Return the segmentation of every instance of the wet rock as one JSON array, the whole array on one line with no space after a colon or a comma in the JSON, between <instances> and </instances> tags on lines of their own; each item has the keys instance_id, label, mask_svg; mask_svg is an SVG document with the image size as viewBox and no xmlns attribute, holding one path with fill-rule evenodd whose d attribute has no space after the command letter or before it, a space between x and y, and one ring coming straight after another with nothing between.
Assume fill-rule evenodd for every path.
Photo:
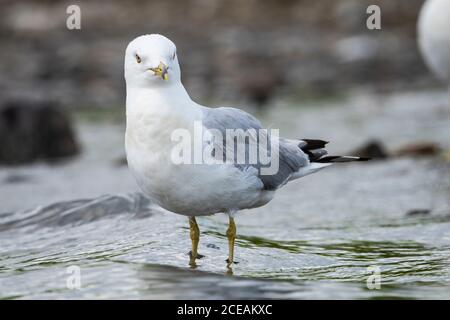
<instances>
[{"instance_id":1,"label":"wet rock","mask_svg":"<svg viewBox=\"0 0 450 320\"><path fill-rule=\"evenodd\" d=\"M365 157L373 159L385 159L389 157L389 155L385 147L381 141L375 140L371 140L362 146L353 151L348 154L350 154L362 157Z\"/></svg>"},{"instance_id":2,"label":"wet rock","mask_svg":"<svg viewBox=\"0 0 450 320\"><path fill-rule=\"evenodd\" d=\"M268 102L275 92L277 88L281 86L283 81L280 75L275 68L258 67L252 70L243 73L239 80L240 93L245 97L255 104L259 107L264 106Z\"/></svg>"},{"instance_id":3,"label":"wet rock","mask_svg":"<svg viewBox=\"0 0 450 320\"><path fill-rule=\"evenodd\" d=\"M127 164L128 164L126 155L119 157L115 159L114 158L113 164L114 166L119 167L123 166L127 166Z\"/></svg>"},{"instance_id":4,"label":"wet rock","mask_svg":"<svg viewBox=\"0 0 450 320\"><path fill-rule=\"evenodd\" d=\"M411 209L405 214L408 216L426 215L430 214L431 212L431 210L429 209Z\"/></svg>"},{"instance_id":5,"label":"wet rock","mask_svg":"<svg viewBox=\"0 0 450 320\"><path fill-rule=\"evenodd\" d=\"M387 152L386 148L382 142L377 140L373 140L368 142L359 148L354 150L349 154L351 154L363 157L368 157L372 159L384 159L392 157L407 157L430 156L436 156L441 152L441 148L435 143L431 142L419 142L405 145L391 152Z\"/></svg>"},{"instance_id":6,"label":"wet rock","mask_svg":"<svg viewBox=\"0 0 450 320\"><path fill-rule=\"evenodd\" d=\"M46 101L34 102L36 101L17 101L6 102L0 109L0 164L19 164L28 163L40 159L48 160L49 161L69 157L78 154L79 148L71 123L67 115L54 103Z\"/></svg>"},{"instance_id":7,"label":"wet rock","mask_svg":"<svg viewBox=\"0 0 450 320\"><path fill-rule=\"evenodd\" d=\"M446 161L450 162L450 149L445 152L444 157L446 160Z\"/></svg>"},{"instance_id":8,"label":"wet rock","mask_svg":"<svg viewBox=\"0 0 450 320\"><path fill-rule=\"evenodd\" d=\"M402 147L394 151L393 154L395 156L434 156L440 153L441 151L440 147L436 144L431 142L420 142L418 143L410 144Z\"/></svg>"},{"instance_id":9,"label":"wet rock","mask_svg":"<svg viewBox=\"0 0 450 320\"><path fill-rule=\"evenodd\" d=\"M6 184L12 184L28 182L32 180L31 176L22 174L12 174L10 175L9 175L2 181Z\"/></svg>"}]
</instances>

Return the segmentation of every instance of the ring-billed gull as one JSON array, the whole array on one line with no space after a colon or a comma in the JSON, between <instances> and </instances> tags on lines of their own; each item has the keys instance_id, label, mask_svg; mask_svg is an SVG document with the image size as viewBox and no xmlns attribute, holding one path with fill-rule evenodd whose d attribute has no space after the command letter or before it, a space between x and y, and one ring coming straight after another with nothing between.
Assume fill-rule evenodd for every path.
<instances>
[{"instance_id":1,"label":"ring-billed gull","mask_svg":"<svg viewBox=\"0 0 450 320\"><path fill-rule=\"evenodd\" d=\"M434 74L448 85L450 94L450 0L427 0L423 5L420 13L417 26L418 30L418 43L421 52L427 65Z\"/></svg>"},{"instance_id":2,"label":"ring-billed gull","mask_svg":"<svg viewBox=\"0 0 450 320\"><path fill-rule=\"evenodd\" d=\"M226 233L229 244L228 269L234 261L234 244L236 236L235 213L239 210L263 206L273 198L275 191L288 182L317 171L336 162L367 160L357 157L326 156L325 141L308 139L292 140L278 138L276 134L264 130L258 120L244 111L233 108L209 108L193 102L182 84L180 68L174 43L162 35L154 34L140 36L129 43L125 53L126 105L127 125L125 143L128 165L142 192L163 208L189 217L190 233L192 245L189 264L196 266L196 259L202 257L197 253L200 233L195 217L223 212L229 214L229 225ZM179 143L173 139L180 136L174 133L191 133L195 140L199 124L204 131L200 150L205 157L204 161L188 162L192 157L189 150L183 149L183 155L188 161L180 163L173 155ZM267 153L270 161L264 163L261 153L257 159L251 158L251 142L256 142L259 149ZM245 132L243 140L236 136L229 140L229 133L234 131ZM188 139L187 147L191 147L195 142ZM203 153L208 148L211 153ZM223 161L209 162L213 159ZM196 157L194 146L192 153Z\"/></svg>"}]
</instances>

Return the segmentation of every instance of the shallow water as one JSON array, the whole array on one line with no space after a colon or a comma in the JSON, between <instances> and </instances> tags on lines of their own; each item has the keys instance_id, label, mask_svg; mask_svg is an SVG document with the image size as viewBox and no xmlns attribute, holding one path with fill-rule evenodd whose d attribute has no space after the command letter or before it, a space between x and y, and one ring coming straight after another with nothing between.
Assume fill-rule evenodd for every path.
<instances>
[{"instance_id":1,"label":"shallow water","mask_svg":"<svg viewBox=\"0 0 450 320\"><path fill-rule=\"evenodd\" d=\"M450 298L450 214L446 212L423 216L393 219L347 220L338 218L329 223L325 220L319 225L291 216L292 221L286 224L286 216L271 223L271 217L283 212L263 211L242 215L238 220L237 261L233 276L226 275L225 260L226 256L225 219L215 217L199 219L202 234L200 250L206 257L200 260L195 270L189 268L187 253L190 246L186 218L164 212L137 194L125 196L104 196L96 199L59 203L22 214L5 214L1 216L0 233L1 246L0 257L0 298L155 298L182 299L211 298L407 298ZM366 281L371 272L368 266L379 266L381 273L381 290L368 290ZM81 289L67 289L68 266L80 267Z\"/></svg>"},{"instance_id":2,"label":"shallow water","mask_svg":"<svg viewBox=\"0 0 450 320\"><path fill-rule=\"evenodd\" d=\"M126 168L118 166L115 161L122 151L123 135L122 127L100 126L80 126L85 151L81 159L54 167L41 164L0 170L0 299L53 298L108 298L201 299L222 298L239 299L262 298L362 298L427 298L450 299L450 166L443 156L420 158L402 158L333 167L290 184L278 192L275 199L264 207L239 213L236 219L238 235L235 264L232 277L226 273L227 244L225 234L227 219L226 215L198 218L201 235L199 252L207 256L199 261L196 269L189 268L187 253L190 247L187 218L161 210L134 191L136 187ZM352 148L375 132L377 116L385 128L377 133L379 138L388 137L388 147L414 140L425 135L445 148L449 147L448 107L425 111L416 105L428 101L421 95L407 95L388 99L387 107L367 108L362 113L356 109L303 110L298 118L293 117L299 110L284 110L284 125L289 136L298 136L295 124L299 123L304 136L319 137L333 136L338 151ZM81 289L68 289L69 266L80 267ZM373 273L369 267L380 268L381 288L370 290L366 282ZM409 210L430 209L430 214L406 215ZM318 118L325 123L315 134L312 123ZM278 124L282 116L279 112L268 117ZM404 112L407 104L413 113ZM398 126L400 114L403 126ZM97 196L108 191L111 195ZM357 98L352 105L360 105Z\"/></svg>"}]
</instances>

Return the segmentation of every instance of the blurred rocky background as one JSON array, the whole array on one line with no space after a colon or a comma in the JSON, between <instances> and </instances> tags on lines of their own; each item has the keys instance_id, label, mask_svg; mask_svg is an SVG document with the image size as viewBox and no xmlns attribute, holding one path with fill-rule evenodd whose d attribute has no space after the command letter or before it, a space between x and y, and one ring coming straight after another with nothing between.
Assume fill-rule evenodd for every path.
<instances>
[{"instance_id":1,"label":"blurred rocky background","mask_svg":"<svg viewBox=\"0 0 450 320\"><path fill-rule=\"evenodd\" d=\"M0 7L0 184L3 206L14 209L32 207L40 204L107 193L123 193L137 188L125 165L123 138L125 127L125 83L123 77L123 56L127 44L138 35L149 33L162 33L172 39L177 45L185 85L194 100L207 105L235 105L246 109L261 119L264 125L281 129L282 136L316 138L333 141L329 145L330 153L364 155L380 160L366 164L366 168L404 158L414 159L427 158L434 163L450 160L450 134L448 97L443 87L427 69L420 55L416 40L416 23L423 0L251 0L125 1L21 1L1 0ZM81 7L81 30L70 30L66 27L67 9L72 3ZM369 30L366 26L368 5L380 5L382 30ZM414 161L405 168L418 170ZM54 161L69 158L78 155L73 161ZM26 201L17 195L28 194Z\"/></svg>"},{"instance_id":2,"label":"blurred rocky background","mask_svg":"<svg viewBox=\"0 0 450 320\"><path fill-rule=\"evenodd\" d=\"M0 107L0 164L21 164L33 161L39 159L50 161L56 161L79 154L79 149L70 119L66 114L56 103L39 101L23 100L9 101Z\"/></svg>"},{"instance_id":3,"label":"blurred rocky background","mask_svg":"<svg viewBox=\"0 0 450 320\"><path fill-rule=\"evenodd\" d=\"M1 102L19 98L49 98L69 108L124 107L123 55L128 42L138 35L149 33L161 33L172 39L177 45L183 73L183 80L193 98L203 103L247 103L257 105L267 104L275 97L310 97L334 95L354 86L366 86L379 91L391 91L396 88L436 84L420 58L416 42L416 20L423 0L269 0L265 1L211 0L168 1L164 0L99 1L24 1L2 0L0 4L0 78ZM382 13L382 31L366 29L367 7L371 4L380 5ZM66 25L66 7L74 3L81 7L81 30L67 30Z\"/></svg>"},{"instance_id":4,"label":"blurred rocky background","mask_svg":"<svg viewBox=\"0 0 450 320\"><path fill-rule=\"evenodd\" d=\"M416 42L416 23L423 0L152 0L108 1L0 0L0 299L141 299L146 298L169 299L227 298L238 299L305 298L312 299L450 299L450 108L448 92L425 67ZM268 205L239 215L237 278L224 277L227 216L203 217L200 222L202 233L201 252L206 255L197 271L187 270L186 249L190 244L184 217L163 213L139 195L137 185L126 165L124 145L125 117L125 83L123 77L123 55L128 42L140 34L162 33L177 43L183 81L193 99L201 104L240 106L258 117L266 127L279 128L281 137L327 139L329 153L368 156L373 161L338 165L286 185ZM82 267L82 289L67 289L67 267L75 264ZM367 30L367 6L375 4L381 7L381 30ZM81 8L81 30L67 30L67 6L76 4ZM366 290L371 267L382 266L382 290Z\"/></svg>"}]
</instances>

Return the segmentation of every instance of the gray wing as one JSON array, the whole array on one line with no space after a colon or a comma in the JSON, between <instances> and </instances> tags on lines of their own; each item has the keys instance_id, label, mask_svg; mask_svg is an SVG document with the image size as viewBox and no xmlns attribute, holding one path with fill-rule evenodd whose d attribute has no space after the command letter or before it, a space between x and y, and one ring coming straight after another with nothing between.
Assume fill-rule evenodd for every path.
<instances>
[{"instance_id":1,"label":"gray wing","mask_svg":"<svg viewBox=\"0 0 450 320\"><path fill-rule=\"evenodd\" d=\"M260 169L264 166L259 161L256 163L249 163L247 156L245 163L237 163L236 158L233 161L234 165L241 170L246 170L250 167L258 168L258 177L263 183L265 190L275 190L289 181L293 173L297 172L300 168L309 164L308 157L300 148L304 142L300 140L295 141L279 138L279 168L276 173L269 175L262 175ZM261 123L254 117L240 109L224 107L218 108L205 108L203 110L203 125L208 129L214 129L220 131L224 138L223 144L226 144L225 138L226 134L226 129L240 129L244 130L255 129L262 129ZM244 143L249 144L246 139ZM246 147L246 152L249 150Z\"/></svg>"}]
</instances>

